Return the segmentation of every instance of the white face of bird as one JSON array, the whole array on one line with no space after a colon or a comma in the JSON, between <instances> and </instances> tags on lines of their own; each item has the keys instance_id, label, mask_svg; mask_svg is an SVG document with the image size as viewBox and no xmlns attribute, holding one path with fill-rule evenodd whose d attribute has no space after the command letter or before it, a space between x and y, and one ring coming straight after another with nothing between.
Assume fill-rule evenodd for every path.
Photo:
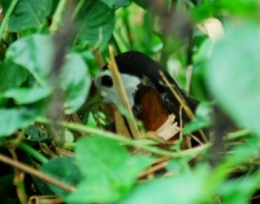
<instances>
[{"instance_id":1,"label":"white face of bird","mask_svg":"<svg viewBox=\"0 0 260 204\"><path fill-rule=\"evenodd\" d=\"M99 92L103 98L102 101L107 104L120 104L120 101L116 88L113 83L111 73L109 69L105 69L107 70L101 70L96 76L94 80L94 83ZM134 105L134 94L137 90L137 86L141 83L141 81L138 77L127 74L120 74L120 76L122 80L129 102L130 106L133 107Z\"/></svg>"}]
</instances>

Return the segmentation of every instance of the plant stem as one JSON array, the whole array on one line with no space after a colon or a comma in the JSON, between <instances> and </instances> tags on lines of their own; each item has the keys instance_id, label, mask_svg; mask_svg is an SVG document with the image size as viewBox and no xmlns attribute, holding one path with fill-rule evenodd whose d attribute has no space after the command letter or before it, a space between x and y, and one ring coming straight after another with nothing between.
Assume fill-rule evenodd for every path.
<instances>
[{"instance_id":1,"label":"plant stem","mask_svg":"<svg viewBox=\"0 0 260 204\"><path fill-rule=\"evenodd\" d=\"M48 161L48 159L46 158L41 154L34 149L30 147L30 146L25 143L21 142L19 145L19 148L25 151L39 161L43 164L47 163Z\"/></svg>"},{"instance_id":2,"label":"plant stem","mask_svg":"<svg viewBox=\"0 0 260 204\"><path fill-rule=\"evenodd\" d=\"M10 5L4 17L0 27L0 44L1 42L3 33L6 26L13 11L18 2L18 0L13 0Z\"/></svg>"},{"instance_id":3,"label":"plant stem","mask_svg":"<svg viewBox=\"0 0 260 204\"><path fill-rule=\"evenodd\" d=\"M120 135L109 132L107 132L89 127L85 126L86 125L77 124L66 122L60 122L61 125L66 128L76 131L83 132L97 136L102 137L109 138L130 146L134 147L138 149L142 149L149 152L156 154L156 155L167 156L171 158L178 158L187 156L194 157L199 153L204 151L210 147L210 144L208 143L195 148L178 152L173 152L164 150L151 146L146 142L150 140L141 139L137 140L132 140L124 137ZM51 122L50 121L44 118L39 118L38 117L37 122L45 124L49 124Z\"/></svg>"},{"instance_id":4,"label":"plant stem","mask_svg":"<svg viewBox=\"0 0 260 204\"><path fill-rule=\"evenodd\" d=\"M73 130L80 131L98 136L113 139L123 143L127 145L132 146L138 149L142 149L151 152L155 154L164 156L168 156L172 158L177 158L185 156L195 156L200 152L206 149L211 145L208 144L199 146L199 147L188 150L182 151L175 153L157 148L156 147L148 146L144 140L134 140L128 139L124 137L110 132L106 132L88 127L83 125L65 122L61 122L61 126L62 125L66 128Z\"/></svg>"},{"instance_id":5,"label":"plant stem","mask_svg":"<svg viewBox=\"0 0 260 204\"><path fill-rule=\"evenodd\" d=\"M62 19L61 15L62 17L62 13L66 5L66 1L68 0L60 0L56 10L53 16L53 20L51 25L50 28L50 33L52 34L57 31L58 28L61 20Z\"/></svg>"}]
</instances>

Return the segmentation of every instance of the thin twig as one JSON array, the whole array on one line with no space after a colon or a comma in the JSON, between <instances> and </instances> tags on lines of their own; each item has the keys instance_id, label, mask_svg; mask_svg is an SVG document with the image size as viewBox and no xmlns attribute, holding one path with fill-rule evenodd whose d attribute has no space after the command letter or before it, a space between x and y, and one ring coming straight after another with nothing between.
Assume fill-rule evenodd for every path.
<instances>
[{"instance_id":1,"label":"thin twig","mask_svg":"<svg viewBox=\"0 0 260 204\"><path fill-rule=\"evenodd\" d=\"M141 173L138 177L139 179L144 177L145 176L146 176L159 170L163 169L168 163L167 161L165 162L163 162L151 167L145 171Z\"/></svg>"},{"instance_id":2,"label":"thin twig","mask_svg":"<svg viewBox=\"0 0 260 204\"><path fill-rule=\"evenodd\" d=\"M77 189L73 186L71 186L58 180L43 173L38 170L34 169L31 167L20 162L14 160L2 154L0 154L0 161L7 164L19 169L27 173L37 177L60 188L66 191L71 192L73 192Z\"/></svg>"},{"instance_id":3,"label":"thin twig","mask_svg":"<svg viewBox=\"0 0 260 204\"><path fill-rule=\"evenodd\" d=\"M117 64L116 64L113 52L113 48L111 46L109 47L110 59L109 66L108 66L111 72L112 77L117 91L122 105L128 111L129 115L129 117L127 117L127 122L129 126L131 133L134 139L137 139L141 137L139 132L138 127L134 119L134 116L130 105L128 99L127 94L126 94L122 80L120 77L118 70Z\"/></svg>"},{"instance_id":4,"label":"thin twig","mask_svg":"<svg viewBox=\"0 0 260 204\"><path fill-rule=\"evenodd\" d=\"M167 157L163 157L158 159L154 162L154 165L140 174L138 178L141 179L139 178L143 178L143 177L155 172L164 168L168 163L169 158Z\"/></svg>"}]
</instances>

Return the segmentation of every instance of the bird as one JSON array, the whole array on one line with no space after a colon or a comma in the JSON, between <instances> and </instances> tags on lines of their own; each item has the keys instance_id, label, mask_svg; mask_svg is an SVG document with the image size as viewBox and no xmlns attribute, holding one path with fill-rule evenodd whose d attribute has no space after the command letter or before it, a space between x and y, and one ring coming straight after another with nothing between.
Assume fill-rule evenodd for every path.
<instances>
[{"instance_id":1,"label":"bird","mask_svg":"<svg viewBox=\"0 0 260 204\"><path fill-rule=\"evenodd\" d=\"M166 85L160 74L160 72L164 75L167 80L175 90L186 102L190 109L194 112L199 103L197 100L190 97L180 88L176 82L170 75L164 67L146 55L138 51L129 51L124 53L116 55L115 59L130 105L133 110L135 117L143 122L146 129L151 130L156 130L170 114L174 115L178 124L185 124L191 120L187 113L182 110L180 115L181 104L173 94L169 86ZM96 88L102 96L102 102L106 104L120 104L119 96L113 82L112 76L107 63L95 77L94 82ZM157 124L158 120L162 121ZM153 114L153 117L150 115Z\"/></svg>"}]
</instances>

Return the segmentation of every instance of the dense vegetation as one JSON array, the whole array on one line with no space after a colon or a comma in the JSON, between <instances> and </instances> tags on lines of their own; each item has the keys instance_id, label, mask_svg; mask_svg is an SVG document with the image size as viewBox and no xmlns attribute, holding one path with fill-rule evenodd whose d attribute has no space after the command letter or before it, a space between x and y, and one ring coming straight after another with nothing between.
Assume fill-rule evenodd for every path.
<instances>
[{"instance_id":1,"label":"dense vegetation","mask_svg":"<svg viewBox=\"0 0 260 204\"><path fill-rule=\"evenodd\" d=\"M0 0L0 160L1 164L0 181L0 203L40 203L46 200L51 203L120 203L125 204L142 203L167 204L172 203L183 204L206 203L244 204L258 201L258 190L260 186L259 158L260 154L260 62L259 1L227 0L157 0L59 0ZM142 135L142 139L132 139L118 133L112 133L104 130L111 122L111 116L102 105L97 106L92 86L92 79L111 54L108 50L109 45L117 54L132 50L141 51L163 65L187 93L201 102L191 123L185 125L182 133L185 135L203 128L211 128L215 135L209 142L183 146L185 138L164 142L145 132L139 123ZM217 135L228 129L231 125L233 131L226 131L225 135Z\"/></svg>"}]
</instances>

